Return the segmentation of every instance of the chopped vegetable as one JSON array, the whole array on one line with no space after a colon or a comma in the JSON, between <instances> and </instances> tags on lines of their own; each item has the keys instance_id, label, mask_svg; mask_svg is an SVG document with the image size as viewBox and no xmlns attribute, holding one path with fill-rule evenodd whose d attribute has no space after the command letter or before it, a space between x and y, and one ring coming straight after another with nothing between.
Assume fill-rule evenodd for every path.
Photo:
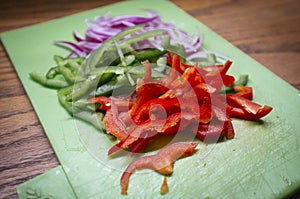
<instances>
[{"instance_id":1,"label":"chopped vegetable","mask_svg":"<svg viewBox=\"0 0 300 199\"><path fill-rule=\"evenodd\" d=\"M117 139L117 143L108 150L108 156L120 150L128 150L134 155L146 149L155 140L162 136L170 135L175 136L179 134L193 138L197 137L204 142L215 142L226 139L233 139L235 135L231 117L249 120L257 120L269 114L273 110L269 105L262 106L252 101L253 97L253 88L247 85L248 75L241 75L238 80L227 73L232 64L230 60L218 63L218 53L207 54L201 49L202 41L197 34L191 42L187 33L177 29L173 23L163 23L157 13L148 10L149 17L140 16L100 17L93 21L88 21L88 28L85 33L85 38L74 32L74 37L78 43L67 42L63 41L55 44L68 46L72 51L68 58L53 56L57 66L51 67L45 75L35 72L30 73L31 78L42 85L57 89L58 99L61 104L70 114L87 122ZM121 178L121 184L122 194L127 194L129 178L136 170L148 168L154 170L163 175L170 175L173 171L174 162L179 158L191 155L195 150L198 143L194 142L183 142L179 141L162 149L155 155L138 158L127 167ZM165 176L161 190L161 194L168 193L168 187Z\"/></svg>"},{"instance_id":2,"label":"chopped vegetable","mask_svg":"<svg viewBox=\"0 0 300 199\"><path fill-rule=\"evenodd\" d=\"M188 156L192 155L195 151L196 146L197 147L198 143L178 142L165 147L158 152L157 154L149 156L145 156L137 159L130 164L128 166L125 171L124 171L120 181L121 187L121 194L126 195L127 195L127 193L129 182L130 177L136 170L145 169L151 169L161 174L166 175L170 175L173 171L174 163L177 159Z\"/></svg>"},{"instance_id":3,"label":"chopped vegetable","mask_svg":"<svg viewBox=\"0 0 300 199\"><path fill-rule=\"evenodd\" d=\"M104 121L108 134L111 134L118 138L119 142L108 151L108 156L121 149L130 150L134 153L139 152L147 147L156 136L169 135L173 135L184 130L193 132L201 141L216 141L222 139L232 139L235 134L230 116L251 120L256 120L268 114L272 109L268 106L263 107L251 101L252 97L252 88L245 86L233 86L235 93L227 94L221 93L222 83L226 80L227 86L234 85L234 78L226 74L232 62L228 61L223 65L210 66L199 68L195 65L189 65L181 62L179 55L173 55L169 52L168 62L171 66L169 73L163 79L151 81L151 64L147 61L143 63L146 72L143 78L138 80L134 98L120 99L116 96L108 98L98 97L89 99L90 102L99 103L99 109L103 110L107 110ZM118 104L127 104L127 108L121 107L113 102L117 100Z\"/></svg>"}]
</instances>

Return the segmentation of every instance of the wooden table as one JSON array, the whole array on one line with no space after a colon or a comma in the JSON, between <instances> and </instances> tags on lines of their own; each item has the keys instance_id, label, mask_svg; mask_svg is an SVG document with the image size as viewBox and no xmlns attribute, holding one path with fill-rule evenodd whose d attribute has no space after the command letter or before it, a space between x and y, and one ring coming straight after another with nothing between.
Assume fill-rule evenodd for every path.
<instances>
[{"instance_id":1,"label":"wooden table","mask_svg":"<svg viewBox=\"0 0 300 199\"><path fill-rule=\"evenodd\" d=\"M231 0L173 0L174 3L222 36L296 88L300 90L300 11L300 0L241 0L237 1ZM51 169L59 164L39 122L19 79L2 45L0 49L0 163L0 198L17 198L15 189L17 185ZM112 3L117 0L89 0L85 1L77 0L14 0L14 1L0 1L0 32L7 31L65 16ZM293 197L300 197L299 193Z\"/></svg>"}]
</instances>

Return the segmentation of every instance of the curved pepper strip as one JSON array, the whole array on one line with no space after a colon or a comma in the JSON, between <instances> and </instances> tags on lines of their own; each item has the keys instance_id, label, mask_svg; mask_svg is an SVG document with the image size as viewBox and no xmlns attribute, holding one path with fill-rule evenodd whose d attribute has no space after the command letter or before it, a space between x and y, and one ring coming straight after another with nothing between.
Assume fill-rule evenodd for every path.
<instances>
[{"instance_id":1,"label":"curved pepper strip","mask_svg":"<svg viewBox=\"0 0 300 199\"><path fill-rule=\"evenodd\" d=\"M140 152L146 148L150 143L153 140L157 137L157 134L154 134L154 136L151 132L149 135L147 131L144 136L140 138L131 145L131 150L132 156Z\"/></svg>"},{"instance_id":2,"label":"curved pepper strip","mask_svg":"<svg viewBox=\"0 0 300 199\"><path fill-rule=\"evenodd\" d=\"M120 139L120 142L115 145L108 151L108 155L111 155L121 149L125 149L134 145L140 140L138 139L142 139L150 138L157 135L168 135L175 134L180 130L184 130L190 123L193 119L187 114L179 113L175 113L171 115L165 120L149 120L141 124L132 126L130 131L128 132L127 133L127 137L123 139ZM141 150L147 147L147 145L144 145L144 148L139 148L139 150ZM189 120L185 119L189 117ZM145 137L146 134L149 137Z\"/></svg>"},{"instance_id":3,"label":"curved pepper strip","mask_svg":"<svg viewBox=\"0 0 300 199\"><path fill-rule=\"evenodd\" d=\"M144 71L145 71L144 75L142 79L138 79L137 82L137 87L141 86L142 85L150 82L151 81L151 77L152 73L151 66L150 62L147 60L143 62L142 63L143 67L144 65Z\"/></svg>"},{"instance_id":4,"label":"curved pepper strip","mask_svg":"<svg viewBox=\"0 0 300 199\"><path fill-rule=\"evenodd\" d=\"M111 104L110 108L106 113L103 119L103 122L106 128L106 133L109 134L114 135L117 139L122 140L126 139L126 138L128 135L125 124L119 119L118 115L118 111L116 105L115 105L112 100L110 103Z\"/></svg>"},{"instance_id":5,"label":"curved pepper strip","mask_svg":"<svg viewBox=\"0 0 300 199\"><path fill-rule=\"evenodd\" d=\"M210 98L203 98L205 99L204 101L200 106L199 104L192 101L186 100L186 103L183 105L182 110L183 111L189 113L189 114L194 116L194 118L198 120L199 124L200 123L206 124L210 122L213 116L212 111L211 105ZM198 111L197 109L198 107Z\"/></svg>"},{"instance_id":6,"label":"curved pepper strip","mask_svg":"<svg viewBox=\"0 0 300 199\"><path fill-rule=\"evenodd\" d=\"M272 111L272 107L266 105L262 107L254 114L250 113L241 108L232 108L230 112L230 116L242 119L249 120L257 120L265 116L271 112Z\"/></svg>"},{"instance_id":7,"label":"curved pepper strip","mask_svg":"<svg viewBox=\"0 0 300 199\"><path fill-rule=\"evenodd\" d=\"M153 114L157 115L156 118L159 118L160 114L161 115L165 116L159 110L155 110L155 106L161 106L166 111L167 115L166 114L167 117L176 112L180 112L180 105L177 99L176 98L168 99L162 99L156 98L146 102L139 108L134 116L133 120L134 120L136 124L140 124L144 122L149 119L150 119L150 115ZM154 112L157 111L156 113Z\"/></svg>"},{"instance_id":8,"label":"curved pepper strip","mask_svg":"<svg viewBox=\"0 0 300 199\"><path fill-rule=\"evenodd\" d=\"M219 65L209 66L201 68L198 69L199 73L204 77L205 83L215 88L216 88L216 92L219 92L224 84L226 86L230 86L234 83L235 79L233 76L227 75L226 74L232 63L232 62L228 60L224 65Z\"/></svg>"},{"instance_id":9,"label":"curved pepper strip","mask_svg":"<svg viewBox=\"0 0 300 199\"><path fill-rule=\"evenodd\" d=\"M247 99L243 97L236 95L229 95L227 96L228 104L233 107L230 112L230 116L248 120L257 120L263 117L272 111L272 107L266 105L262 107L262 106Z\"/></svg>"},{"instance_id":10,"label":"curved pepper strip","mask_svg":"<svg viewBox=\"0 0 300 199\"><path fill-rule=\"evenodd\" d=\"M233 95L238 96L236 95L243 97L247 99L252 100L253 96L253 91L252 87L246 86L234 86L233 88L236 93L234 94L227 94L229 95Z\"/></svg>"},{"instance_id":11,"label":"curved pepper strip","mask_svg":"<svg viewBox=\"0 0 300 199\"><path fill-rule=\"evenodd\" d=\"M171 67L169 73L165 76L167 77L165 77L160 80L161 84L165 85L166 87L170 87L173 82L174 81L175 81L180 73L180 56L176 55L173 55L172 58L169 59L173 60L171 62L169 61L171 63Z\"/></svg>"},{"instance_id":12,"label":"curved pepper strip","mask_svg":"<svg viewBox=\"0 0 300 199\"><path fill-rule=\"evenodd\" d=\"M222 95L212 95L211 100L212 98L212 108L215 118L220 121L230 121L230 110L233 108L230 106L225 102L224 102L226 98Z\"/></svg>"},{"instance_id":13,"label":"curved pepper strip","mask_svg":"<svg viewBox=\"0 0 300 199\"><path fill-rule=\"evenodd\" d=\"M144 84L137 88L136 91L137 98L134 102L130 112L131 117L134 118L137 113L138 109L146 102L149 100L159 97L159 96L169 90L168 89L168 88L160 84L154 83L147 83L149 84Z\"/></svg>"},{"instance_id":14,"label":"curved pepper strip","mask_svg":"<svg viewBox=\"0 0 300 199\"><path fill-rule=\"evenodd\" d=\"M211 142L211 141L215 142L221 139L225 136L227 139L231 139L233 138L235 134L233 126L231 121L228 121L224 122L220 122L216 124L200 124L198 127L198 129L196 135L201 141L207 142Z\"/></svg>"},{"instance_id":15,"label":"curved pepper strip","mask_svg":"<svg viewBox=\"0 0 300 199\"><path fill-rule=\"evenodd\" d=\"M198 143L197 143L178 142L165 147L165 148L161 149L157 154L149 156L145 156L137 159L130 164L128 166L124 172L123 173L120 180L121 190L121 194L123 195L127 195L128 193L127 191L128 189L130 177L136 170L145 169L151 169L161 174L165 175L169 175L173 172L174 164L177 159L192 155L194 153Z\"/></svg>"}]
</instances>

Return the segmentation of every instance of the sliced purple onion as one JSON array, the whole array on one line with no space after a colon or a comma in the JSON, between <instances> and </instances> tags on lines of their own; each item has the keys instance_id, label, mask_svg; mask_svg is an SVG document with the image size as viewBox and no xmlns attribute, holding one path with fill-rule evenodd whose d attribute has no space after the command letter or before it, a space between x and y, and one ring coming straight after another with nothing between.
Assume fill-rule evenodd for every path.
<instances>
[{"instance_id":1,"label":"sliced purple onion","mask_svg":"<svg viewBox=\"0 0 300 199\"><path fill-rule=\"evenodd\" d=\"M73 36L77 42L79 42L85 40L85 38L79 35L77 31L73 31Z\"/></svg>"},{"instance_id":2,"label":"sliced purple onion","mask_svg":"<svg viewBox=\"0 0 300 199\"><path fill-rule=\"evenodd\" d=\"M135 34L139 34L158 29L166 30L166 34L170 36L171 40L171 44L175 44L175 43L183 45L185 47L186 53L187 58L191 57L195 57L201 55L203 56L203 53L199 53L202 46L203 38L199 37L199 32L192 37L186 32L178 28L175 23L170 22L168 23L162 22L161 17L155 11L151 10L146 10L147 16L129 15L110 17L106 14L102 16L97 17L94 21L90 20L87 20L86 23L88 27L85 33L84 37L80 35L75 31L73 33L73 37L79 43L75 43L67 41L59 41L54 44L65 46L71 50L69 57L85 57L91 52L101 46L103 42L125 29L137 25L144 25L144 28L140 31ZM137 49L154 48L163 49L161 45L164 36L158 36L154 38L145 39L147 40L140 42L134 46Z\"/></svg>"},{"instance_id":3,"label":"sliced purple onion","mask_svg":"<svg viewBox=\"0 0 300 199\"><path fill-rule=\"evenodd\" d=\"M80 57L86 57L87 55L83 48L79 45L71 42L65 41L59 41L54 43L57 45L58 45L72 49L72 50L71 54L73 55L75 54ZM70 55L69 56L70 58Z\"/></svg>"}]
</instances>

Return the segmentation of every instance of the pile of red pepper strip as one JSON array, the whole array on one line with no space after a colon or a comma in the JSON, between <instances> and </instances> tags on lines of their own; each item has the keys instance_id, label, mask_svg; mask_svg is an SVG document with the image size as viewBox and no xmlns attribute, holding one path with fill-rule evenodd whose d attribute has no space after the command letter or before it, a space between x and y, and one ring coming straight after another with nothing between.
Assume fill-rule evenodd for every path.
<instances>
[{"instance_id":1,"label":"pile of red pepper strip","mask_svg":"<svg viewBox=\"0 0 300 199\"><path fill-rule=\"evenodd\" d=\"M262 106L251 101L253 96L252 88L247 86L234 86L235 93L231 94L225 94L220 92L223 86L233 86L236 78L226 74L232 63L228 61L224 64L204 67L200 68L196 65L189 65L180 61L180 56L168 52L167 64L171 66L170 71L163 79L156 81L151 81L151 64L147 61L143 62L145 70L145 74L144 78L138 80L136 90L133 96L129 99L99 96L88 99L89 103L95 103L100 104L99 110L105 110L106 113L103 121L105 125L107 134L115 136L120 142L109 150L109 155L121 149L129 149L133 154L141 151L147 147L150 142L158 136L175 134L180 131L194 132L200 140L205 141L212 139L216 141L223 138L232 139L235 135L233 126L231 121L231 117L241 118L247 120L257 120L266 115L273 109L269 106Z\"/></svg>"}]
</instances>

